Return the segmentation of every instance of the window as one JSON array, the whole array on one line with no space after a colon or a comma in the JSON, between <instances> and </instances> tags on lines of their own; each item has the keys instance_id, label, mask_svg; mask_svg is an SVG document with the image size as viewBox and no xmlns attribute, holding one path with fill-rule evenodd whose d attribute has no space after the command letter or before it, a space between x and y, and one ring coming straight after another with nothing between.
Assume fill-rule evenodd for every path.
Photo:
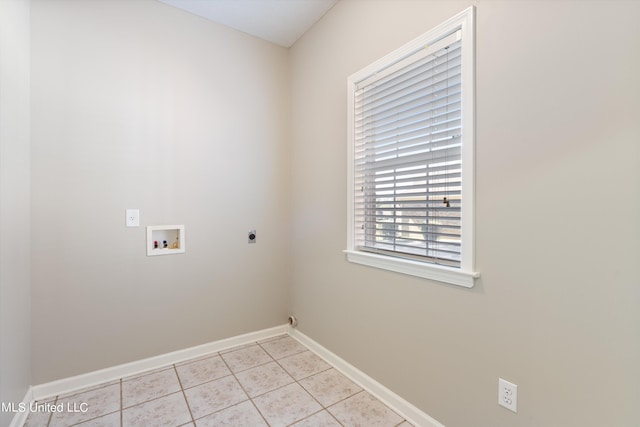
<instances>
[{"instance_id":1,"label":"window","mask_svg":"<svg viewBox=\"0 0 640 427\"><path fill-rule=\"evenodd\" d=\"M474 181L474 11L471 7L420 37L349 77L349 230L347 256L349 261L469 287L479 275L473 267Z\"/></svg>"}]
</instances>

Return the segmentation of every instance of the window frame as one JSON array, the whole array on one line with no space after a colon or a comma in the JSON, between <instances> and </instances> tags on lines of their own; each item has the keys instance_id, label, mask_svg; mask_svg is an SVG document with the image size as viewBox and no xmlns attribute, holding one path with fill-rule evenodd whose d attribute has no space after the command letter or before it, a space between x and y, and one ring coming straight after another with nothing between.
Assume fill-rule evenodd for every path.
<instances>
[{"instance_id":1,"label":"window frame","mask_svg":"<svg viewBox=\"0 0 640 427\"><path fill-rule=\"evenodd\" d=\"M349 262L355 263L470 288L474 286L475 279L481 275L475 271L475 232L475 91L475 7L471 6L458 14L368 66L350 76L347 80L348 104L348 230L346 256ZM354 186L355 179L354 158L354 97L357 83L379 71L457 31L461 31L462 55L462 153L461 258L459 267L451 267L434 263L360 250L355 247Z\"/></svg>"}]
</instances>

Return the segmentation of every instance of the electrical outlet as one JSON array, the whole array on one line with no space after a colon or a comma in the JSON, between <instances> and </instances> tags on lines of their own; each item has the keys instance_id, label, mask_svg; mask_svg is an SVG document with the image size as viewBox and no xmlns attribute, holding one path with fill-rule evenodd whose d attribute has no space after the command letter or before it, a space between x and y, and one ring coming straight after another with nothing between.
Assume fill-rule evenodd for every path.
<instances>
[{"instance_id":1,"label":"electrical outlet","mask_svg":"<svg viewBox=\"0 0 640 427\"><path fill-rule=\"evenodd\" d=\"M499 377L498 392L498 404L514 412L517 412L517 385L503 379Z\"/></svg>"},{"instance_id":2,"label":"electrical outlet","mask_svg":"<svg viewBox=\"0 0 640 427\"><path fill-rule=\"evenodd\" d=\"M140 218L139 209L126 209L126 226L129 227L138 227L140 224Z\"/></svg>"},{"instance_id":3,"label":"electrical outlet","mask_svg":"<svg viewBox=\"0 0 640 427\"><path fill-rule=\"evenodd\" d=\"M250 230L248 233L248 243L256 243L257 233L256 235L256 230Z\"/></svg>"}]
</instances>

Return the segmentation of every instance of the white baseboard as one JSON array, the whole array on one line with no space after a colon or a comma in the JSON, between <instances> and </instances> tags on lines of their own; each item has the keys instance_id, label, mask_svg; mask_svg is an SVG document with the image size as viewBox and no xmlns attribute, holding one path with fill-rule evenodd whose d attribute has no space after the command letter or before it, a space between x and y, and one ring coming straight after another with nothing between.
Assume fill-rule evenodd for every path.
<instances>
[{"instance_id":1,"label":"white baseboard","mask_svg":"<svg viewBox=\"0 0 640 427\"><path fill-rule=\"evenodd\" d=\"M16 412L9 427L22 427L26 421L29 414L29 410L20 411ZM33 397L33 387L29 387L22 401L19 405L20 407L29 408L30 403L34 400Z\"/></svg>"},{"instance_id":2,"label":"white baseboard","mask_svg":"<svg viewBox=\"0 0 640 427\"><path fill-rule=\"evenodd\" d=\"M91 372L38 385L32 387L31 400L40 400L90 387L129 376L135 375L212 353L266 339L279 335L286 334L288 330L288 324L245 334L200 345L157 356Z\"/></svg>"},{"instance_id":3,"label":"white baseboard","mask_svg":"<svg viewBox=\"0 0 640 427\"><path fill-rule=\"evenodd\" d=\"M398 413L401 416L414 425L422 427L445 427L445 426L404 399L369 376L313 340L301 332L297 329L289 328L288 334L310 349L347 377Z\"/></svg>"}]
</instances>

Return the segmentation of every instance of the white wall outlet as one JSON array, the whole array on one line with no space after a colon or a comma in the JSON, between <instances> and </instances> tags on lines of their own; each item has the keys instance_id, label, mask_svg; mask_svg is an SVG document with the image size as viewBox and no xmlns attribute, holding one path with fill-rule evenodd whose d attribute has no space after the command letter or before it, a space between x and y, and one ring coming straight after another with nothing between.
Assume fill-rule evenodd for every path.
<instances>
[{"instance_id":1,"label":"white wall outlet","mask_svg":"<svg viewBox=\"0 0 640 427\"><path fill-rule=\"evenodd\" d=\"M139 209L126 209L126 227L136 227L140 226L140 216Z\"/></svg>"},{"instance_id":2,"label":"white wall outlet","mask_svg":"<svg viewBox=\"0 0 640 427\"><path fill-rule=\"evenodd\" d=\"M517 385L503 379L499 377L498 392L498 404L514 412L517 412Z\"/></svg>"}]
</instances>

